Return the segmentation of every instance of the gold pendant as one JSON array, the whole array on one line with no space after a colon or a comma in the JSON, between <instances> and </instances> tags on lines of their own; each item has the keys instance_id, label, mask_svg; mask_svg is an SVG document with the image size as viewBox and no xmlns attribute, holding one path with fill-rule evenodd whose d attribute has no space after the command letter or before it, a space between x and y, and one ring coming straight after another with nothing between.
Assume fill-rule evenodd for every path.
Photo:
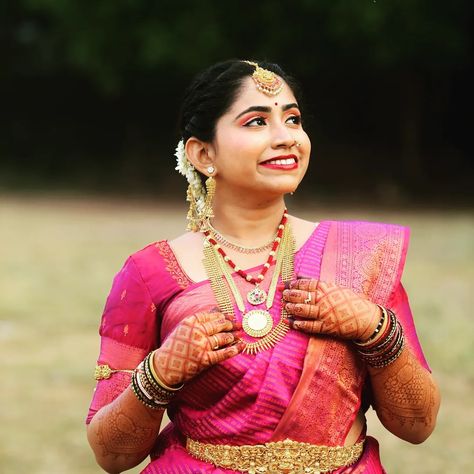
<instances>
[{"instance_id":1,"label":"gold pendant","mask_svg":"<svg viewBox=\"0 0 474 474\"><path fill-rule=\"evenodd\" d=\"M254 305L258 305L264 303L267 297L267 295L265 291L256 285L252 290L247 293L247 299L250 304Z\"/></svg>"},{"instance_id":2,"label":"gold pendant","mask_svg":"<svg viewBox=\"0 0 474 474\"><path fill-rule=\"evenodd\" d=\"M242 327L245 333L253 337L262 337L268 334L271 330L273 325L273 321L271 316L269 312L265 310L251 310L244 315L242 322Z\"/></svg>"}]
</instances>

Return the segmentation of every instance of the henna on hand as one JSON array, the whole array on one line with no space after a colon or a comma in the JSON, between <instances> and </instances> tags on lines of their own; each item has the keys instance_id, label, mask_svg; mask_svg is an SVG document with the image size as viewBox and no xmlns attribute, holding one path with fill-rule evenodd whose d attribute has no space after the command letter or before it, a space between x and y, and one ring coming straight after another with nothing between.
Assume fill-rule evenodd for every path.
<instances>
[{"instance_id":1,"label":"henna on hand","mask_svg":"<svg viewBox=\"0 0 474 474\"><path fill-rule=\"evenodd\" d=\"M151 410L145 407L136 397L131 388L127 387L114 401L103 407L97 412L88 426L87 431L89 442L95 454L97 461L102 468L108 472L122 472L136 466L149 454L157 439L164 410Z\"/></svg>"},{"instance_id":2,"label":"henna on hand","mask_svg":"<svg viewBox=\"0 0 474 474\"><path fill-rule=\"evenodd\" d=\"M177 385L189 380L202 371L211 366L219 363L240 353L245 346L242 342L229 346L239 340L238 324L226 318L220 313L201 313L185 318L166 339L160 348L155 351L153 361L155 369L166 385ZM223 348L215 349L216 343Z\"/></svg>"},{"instance_id":3,"label":"henna on hand","mask_svg":"<svg viewBox=\"0 0 474 474\"><path fill-rule=\"evenodd\" d=\"M414 443L422 442L427 438L434 428L439 407L439 394L438 389L430 373L424 368L420 364L409 348L406 346L399 358L387 367L379 369L369 367L369 371L377 415L386 428L401 438Z\"/></svg>"},{"instance_id":4,"label":"henna on hand","mask_svg":"<svg viewBox=\"0 0 474 474\"><path fill-rule=\"evenodd\" d=\"M348 340L364 340L370 337L381 318L381 309L365 297L348 288L341 287L335 284L312 279L300 279L291 283L290 289L283 292L283 298L287 303L285 307L289 315L295 319L289 321L293 328L312 334L325 334Z\"/></svg>"}]
</instances>

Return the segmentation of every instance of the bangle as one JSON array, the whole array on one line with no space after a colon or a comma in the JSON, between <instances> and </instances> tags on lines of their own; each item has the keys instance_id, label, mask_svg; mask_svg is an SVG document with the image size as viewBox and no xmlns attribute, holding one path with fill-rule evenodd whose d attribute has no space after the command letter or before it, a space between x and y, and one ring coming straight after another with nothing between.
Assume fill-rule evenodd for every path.
<instances>
[{"instance_id":1,"label":"bangle","mask_svg":"<svg viewBox=\"0 0 474 474\"><path fill-rule=\"evenodd\" d=\"M154 357L156 350L150 353L147 358L151 374L156 383L166 390L171 391L171 392L180 390L184 385L184 384L179 385L181 386L175 387L170 387L163 382L158 375L155 370L153 360L154 362Z\"/></svg>"},{"instance_id":2,"label":"bangle","mask_svg":"<svg viewBox=\"0 0 474 474\"><path fill-rule=\"evenodd\" d=\"M357 349L360 356L370 367L377 368L385 367L391 364L399 357L403 350L405 345L405 340L403 328L393 312L389 309L385 309L389 318L386 329L381 333L380 337L368 344L363 345L356 343Z\"/></svg>"},{"instance_id":3,"label":"bangle","mask_svg":"<svg viewBox=\"0 0 474 474\"><path fill-rule=\"evenodd\" d=\"M149 408L154 409L165 409L175 396L184 384L174 388L168 387L159 379L154 371L152 359L154 352L150 352L132 373L131 387L135 395L139 401Z\"/></svg>"},{"instance_id":4,"label":"bangle","mask_svg":"<svg viewBox=\"0 0 474 474\"><path fill-rule=\"evenodd\" d=\"M148 398L147 397L141 390L137 380L137 373L134 373L132 377L131 386L132 389L135 395L140 402L149 408L156 410L162 408L160 409L166 408L166 406L158 404Z\"/></svg>"},{"instance_id":5,"label":"bangle","mask_svg":"<svg viewBox=\"0 0 474 474\"><path fill-rule=\"evenodd\" d=\"M383 326L387 318L387 310L383 307L379 305L376 305L381 309L382 315L374 331L370 337L367 340L363 341L359 340L353 341L359 346L364 347L373 343Z\"/></svg>"}]
</instances>

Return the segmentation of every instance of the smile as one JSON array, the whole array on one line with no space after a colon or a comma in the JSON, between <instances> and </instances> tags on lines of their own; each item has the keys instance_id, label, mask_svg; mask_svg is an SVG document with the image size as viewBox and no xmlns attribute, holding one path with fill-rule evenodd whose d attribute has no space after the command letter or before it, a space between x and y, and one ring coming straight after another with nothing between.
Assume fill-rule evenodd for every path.
<instances>
[{"instance_id":1,"label":"smile","mask_svg":"<svg viewBox=\"0 0 474 474\"><path fill-rule=\"evenodd\" d=\"M298 161L295 155L289 155L287 156L282 156L270 159L260 163L260 165L268 168L275 169L291 170L298 167Z\"/></svg>"}]
</instances>

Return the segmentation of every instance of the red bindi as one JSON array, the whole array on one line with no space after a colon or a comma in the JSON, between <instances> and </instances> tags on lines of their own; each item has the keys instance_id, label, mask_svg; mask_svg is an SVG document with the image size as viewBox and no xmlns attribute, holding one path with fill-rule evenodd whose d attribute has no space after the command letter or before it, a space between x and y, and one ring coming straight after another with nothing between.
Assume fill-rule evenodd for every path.
<instances>
[{"instance_id":1,"label":"red bindi","mask_svg":"<svg viewBox=\"0 0 474 474\"><path fill-rule=\"evenodd\" d=\"M279 105L277 104L279 103L275 102L275 106Z\"/></svg>"}]
</instances>

